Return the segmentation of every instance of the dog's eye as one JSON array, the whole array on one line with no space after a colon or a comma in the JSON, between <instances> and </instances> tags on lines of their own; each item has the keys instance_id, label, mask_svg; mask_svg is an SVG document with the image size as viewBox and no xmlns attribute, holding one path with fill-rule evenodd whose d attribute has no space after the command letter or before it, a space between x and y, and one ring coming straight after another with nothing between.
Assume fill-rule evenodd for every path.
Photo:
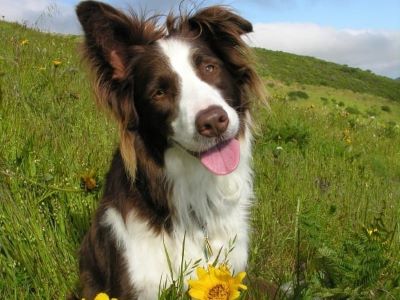
<instances>
[{"instance_id":1,"label":"dog's eye","mask_svg":"<svg viewBox=\"0 0 400 300\"><path fill-rule=\"evenodd\" d=\"M166 93L164 89L158 89L154 92L153 97L153 98L158 99L165 96Z\"/></svg>"},{"instance_id":2,"label":"dog's eye","mask_svg":"<svg viewBox=\"0 0 400 300\"><path fill-rule=\"evenodd\" d=\"M211 64L209 64L205 66L205 68L206 72L210 73L214 72L215 68L216 68L215 65Z\"/></svg>"}]
</instances>

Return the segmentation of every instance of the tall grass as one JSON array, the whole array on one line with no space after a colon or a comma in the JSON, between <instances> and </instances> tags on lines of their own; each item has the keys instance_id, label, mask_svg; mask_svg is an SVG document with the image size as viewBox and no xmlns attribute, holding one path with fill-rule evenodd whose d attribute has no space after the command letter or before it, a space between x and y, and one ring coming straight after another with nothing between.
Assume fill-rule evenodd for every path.
<instances>
[{"instance_id":1,"label":"tall grass","mask_svg":"<svg viewBox=\"0 0 400 300\"><path fill-rule=\"evenodd\" d=\"M257 198L252 215L253 226L248 277L249 289L243 299L272 299L275 293L277 298L348 297L358 298L399 297L399 281L400 237L398 231L400 211L400 154L399 105L392 101L390 113L380 114L372 119L365 114L353 115L346 113L345 108L330 102L323 104L320 97L341 99L344 91L315 86L303 86L309 98L291 102L286 96L289 90L300 89L276 81L272 89L271 108L255 107L255 120L259 128L254 147L255 186ZM36 32L15 24L0 22L0 38L3 45L0 49L0 295L6 299L62 299L77 286L77 249L101 194L104 176L117 143L114 125L96 109L85 74L76 53L79 37L50 35ZM383 99L352 93L354 103L367 97L372 106L381 107ZM82 178L90 178L91 187Z\"/></svg>"},{"instance_id":2,"label":"tall grass","mask_svg":"<svg viewBox=\"0 0 400 300\"><path fill-rule=\"evenodd\" d=\"M255 154L257 205L254 211L255 234L253 240L252 264L254 268L250 273L262 278L271 278L278 287L292 280L296 272L296 256L300 255L303 285L302 293L310 290L314 291L326 286L315 280L319 273L327 271L318 266L319 252L326 247L346 256L342 244L346 241L356 246L361 236L365 235L365 228L377 228L370 224L380 215L385 223L379 231L383 234L390 231L394 235L381 240L390 247L378 253L383 257L398 257L399 249L399 236L397 228L399 220L400 176L400 161L397 155L399 147L399 134L389 137L382 133L382 128L389 126L364 118L356 119L338 109L312 106L307 109L294 105L292 101L276 100L271 103L272 113L262 113L258 118L262 125L262 135L257 138ZM371 289L379 289L387 281L386 272L392 273L398 289L399 267L393 259L391 269L372 270L378 273ZM295 247L296 210L298 198L301 202L299 231L300 235L300 250ZM360 254L378 260L379 258L361 247Z\"/></svg>"},{"instance_id":3,"label":"tall grass","mask_svg":"<svg viewBox=\"0 0 400 300\"><path fill-rule=\"evenodd\" d=\"M0 295L18 299L31 298L41 298L52 299L61 298L74 286L77 279L76 255L79 243L87 227L99 197L103 177L116 141L112 124L95 110L85 74L81 71L77 51L77 37L47 35L13 24L1 22L0 38L3 45L0 50L1 85L0 112L0 229ZM87 192L80 188L81 175L94 170L99 179L97 191ZM60 61L60 66L53 61Z\"/></svg>"}]
</instances>

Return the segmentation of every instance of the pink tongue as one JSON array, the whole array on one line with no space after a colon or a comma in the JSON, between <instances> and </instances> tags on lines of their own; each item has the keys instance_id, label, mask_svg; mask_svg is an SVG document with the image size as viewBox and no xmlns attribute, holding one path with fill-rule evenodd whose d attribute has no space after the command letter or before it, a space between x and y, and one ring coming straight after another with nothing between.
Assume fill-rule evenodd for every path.
<instances>
[{"instance_id":1,"label":"pink tongue","mask_svg":"<svg viewBox=\"0 0 400 300\"><path fill-rule=\"evenodd\" d=\"M217 175L225 175L230 173L236 169L239 163L240 157L240 146L239 141L235 139L232 139L228 141L218 145L200 154L201 163L205 166L208 170Z\"/></svg>"}]
</instances>

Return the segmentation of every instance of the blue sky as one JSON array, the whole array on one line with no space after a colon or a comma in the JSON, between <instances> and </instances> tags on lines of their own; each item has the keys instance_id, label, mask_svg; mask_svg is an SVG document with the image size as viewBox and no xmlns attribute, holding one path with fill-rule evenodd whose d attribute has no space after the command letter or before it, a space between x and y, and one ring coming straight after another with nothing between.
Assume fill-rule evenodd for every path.
<instances>
[{"instance_id":1,"label":"blue sky","mask_svg":"<svg viewBox=\"0 0 400 300\"><path fill-rule=\"evenodd\" d=\"M336 28L371 29L400 29L400 0L383 0L379 1L375 0L303 0L293 1L289 0L271 1L233 1L231 2L244 14L254 22L301 22L314 23L323 26L331 26Z\"/></svg>"},{"instance_id":2,"label":"blue sky","mask_svg":"<svg viewBox=\"0 0 400 300\"><path fill-rule=\"evenodd\" d=\"M371 29L400 29L400 0L292 0L255 0L251 1L239 0L222 0L218 1L208 0L202 0L206 4L218 4L223 3L231 6L251 21L256 23L265 22L301 22L314 23L323 26L331 26L336 28ZM123 6L128 3L133 3L142 7L146 6L152 9L170 7L175 5L181 1L129 0L131 1L117 0L111 0L107 2ZM64 0L65 2L74 3L77 1L69 0ZM189 3L197 1L186 1Z\"/></svg>"},{"instance_id":3,"label":"blue sky","mask_svg":"<svg viewBox=\"0 0 400 300\"><path fill-rule=\"evenodd\" d=\"M371 70L375 73L394 78L400 77L400 0L255 0L251 1L239 0L185 0L188 7L192 3L202 6L214 4L223 4L232 6L235 10L254 24L254 33L250 35L249 43L255 46L305 55L313 56L330 61ZM79 0L0 0L0 15L4 15L6 20L25 22L47 31L66 33L80 33L80 28L74 13L74 8ZM178 7L181 0L103 0L122 9L130 7L135 8L139 7L163 13Z\"/></svg>"}]
</instances>

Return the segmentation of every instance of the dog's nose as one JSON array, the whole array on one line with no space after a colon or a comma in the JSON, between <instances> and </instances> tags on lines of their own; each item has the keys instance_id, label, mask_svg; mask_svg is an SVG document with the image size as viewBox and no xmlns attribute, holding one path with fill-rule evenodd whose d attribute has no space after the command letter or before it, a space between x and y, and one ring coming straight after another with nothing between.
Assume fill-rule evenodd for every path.
<instances>
[{"instance_id":1,"label":"dog's nose","mask_svg":"<svg viewBox=\"0 0 400 300\"><path fill-rule=\"evenodd\" d=\"M206 137L215 137L223 134L226 130L230 121L226 112L222 107L213 105L201 111L197 114L195 122L196 128L199 134Z\"/></svg>"}]
</instances>

